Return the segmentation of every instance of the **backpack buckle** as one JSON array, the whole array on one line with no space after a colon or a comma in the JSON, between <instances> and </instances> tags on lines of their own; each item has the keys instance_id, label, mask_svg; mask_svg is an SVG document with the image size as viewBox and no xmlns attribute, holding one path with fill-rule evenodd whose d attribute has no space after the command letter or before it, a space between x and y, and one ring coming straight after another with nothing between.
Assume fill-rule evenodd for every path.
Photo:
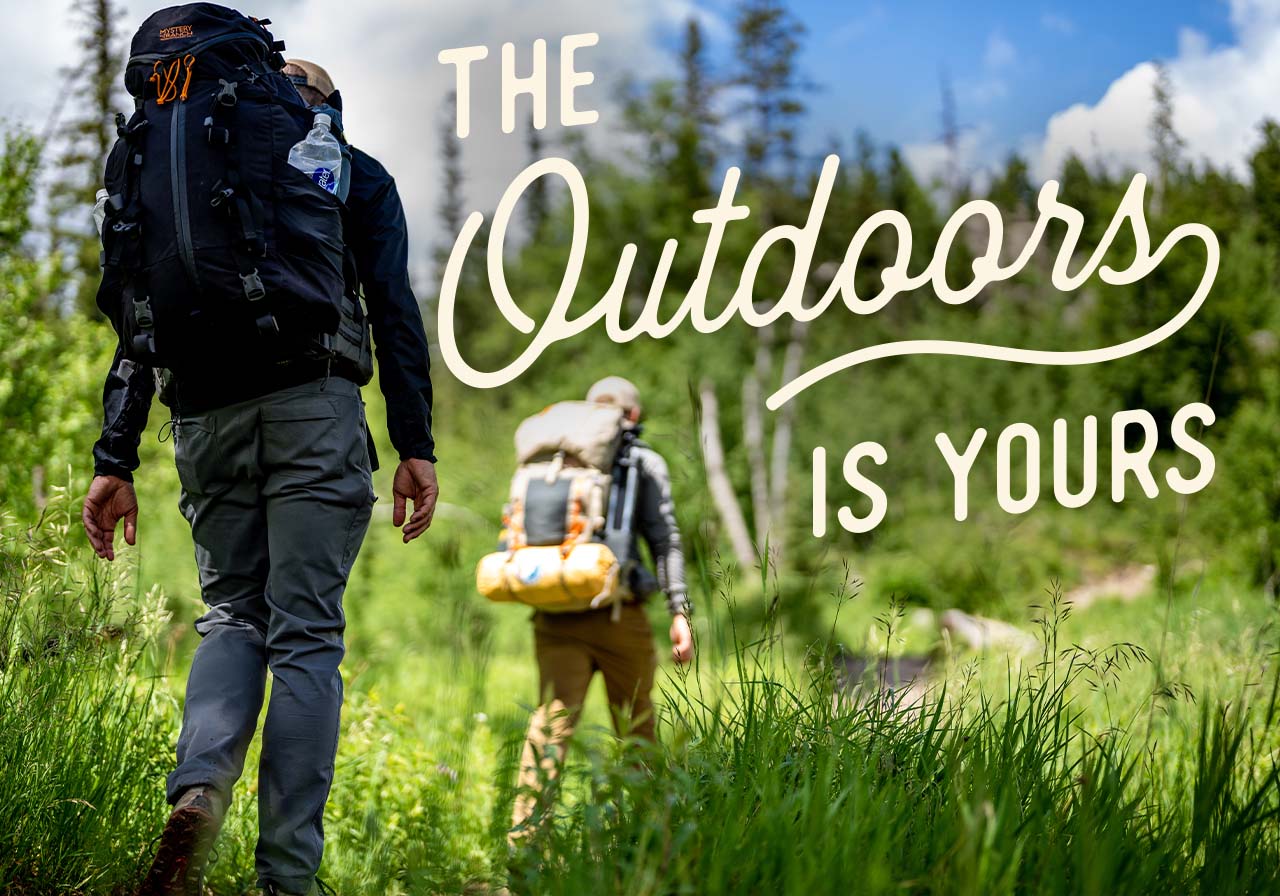
<instances>
[{"instance_id":1,"label":"backpack buckle","mask_svg":"<svg viewBox=\"0 0 1280 896\"><path fill-rule=\"evenodd\" d=\"M207 138L207 142L212 145L221 144L225 146L230 144L231 140L231 131L227 128L214 127L214 120L212 116L207 116L203 123L206 129Z\"/></svg>"},{"instance_id":2,"label":"backpack buckle","mask_svg":"<svg viewBox=\"0 0 1280 896\"><path fill-rule=\"evenodd\" d=\"M261 279L256 268L247 274L240 274L243 290L246 297L249 301L254 302L258 301L265 297L266 291ZM274 318L271 318L273 327L275 326L274 322ZM278 326L275 328L278 333ZM261 325L261 318L259 322Z\"/></svg>"},{"instance_id":3,"label":"backpack buckle","mask_svg":"<svg viewBox=\"0 0 1280 896\"><path fill-rule=\"evenodd\" d=\"M136 135L144 130L150 124L149 120L144 118L139 120L136 124L130 126L122 113L117 113L115 120L117 136L128 141L132 140Z\"/></svg>"},{"instance_id":4,"label":"backpack buckle","mask_svg":"<svg viewBox=\"0 0 1280 896\"><path fill-rule=\"evenodd\" d=\"M154 320L151 307L148 298L133 300L134 313L135 319L140 327L144 330L151 330L154 326Z\"/></svg>"},{"instance_id":5,"label":"backpack buckle","mask_svg":"<svg viewBox=\"0 0 1280 896\"><path fill-rule=\"evenodd\" d=\"M278 324L273 314L267 314L257 319L256 324L260 335L264 337L271 337L278 336L280 332Z\"/></svg>"},{"instance_id":6,"label":"backpack buckle","mask_svg":"<svg viewBox=\"0 0 1280 896\"><path fill-rule=\"evenodd\" d=\"M223 106L232 107L236 105L238 101L236 93L237 82L229 82L224 79L219 79L221 88L215 96L215 102Z\"/></svg>"},{"instance_id":7,"label":"backpack buckle","mask_svg":"<svg viewBox=\"0 0 1280 896\"><path fill-rule=\"evenodd\" d=\"M234 189L220 181L213 188L213 194L210 200L210 206L214 208L219 208L225 202L233 198L235 192Z\"/></svg>"}]
</instances>

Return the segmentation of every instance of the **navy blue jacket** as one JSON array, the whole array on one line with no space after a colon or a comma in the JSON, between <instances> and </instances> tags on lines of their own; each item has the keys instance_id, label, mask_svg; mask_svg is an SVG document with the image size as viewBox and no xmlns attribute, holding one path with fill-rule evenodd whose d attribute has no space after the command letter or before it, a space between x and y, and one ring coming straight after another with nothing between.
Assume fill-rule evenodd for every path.
<instances>
[{"instance_id":1,"label":"navy blue jacket","mask_svg":"<svg viewBox=\"0 0 1280 896\"><path fill-rule=\"evenodd\" d=\"M352 146L352 174L345 221L346 240L353 252L372 330L380 386L386 400L389 436L400 458L435 459L431 425L433 397L428 344L418 305L409 282L407 229L402 205L393 179L376 159ZM117 476L130 481L139 464L138 447L156 388L152 369L126 359L119 347L103 390L104 421L102 435L93 449L95 474ZM194 414L257 397L325 375L324 362L295 363L283 367L243 360L230 351L227 366L200 378L188 376L174 383L172 404L177 415Z\"/></svg>"}]
</instances>

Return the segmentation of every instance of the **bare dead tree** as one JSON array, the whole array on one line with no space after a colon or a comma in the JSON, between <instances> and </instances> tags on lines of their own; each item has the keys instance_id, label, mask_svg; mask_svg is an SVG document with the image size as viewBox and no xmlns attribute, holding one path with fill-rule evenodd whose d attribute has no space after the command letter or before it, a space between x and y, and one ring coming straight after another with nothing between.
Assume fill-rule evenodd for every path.
<instances>
[{"instance_id":1,"label":"bare dead tree","mask_svg":"<svg viewBox=\"0 0 1280 896\"><path fill-rule=\"evenodd\" d=\"M943 186L949 203L954 204L959 191L960 173L960 145L961 128L958 122L957 110L954 92L949 74L945 68L940 73L941 107L941 138L947 152Z\"/></svg>"},{"instance_id":2,"label":"bare dead tree","mask_svg":"<svg viewBox=\"0 0 1280 896\"><path fill-rule=\"evenodd\" d=\"M757 553L763 553L772 523L769 480L770 470L766 463L764 404L763 388L769 377L771 366L772 329L766 328L760 332L755 353L753 368L744 379L742 392L744 437L750 474L752 513L756 537L755 542Z\"/></svg>"},{"instance_id":3,"label":"bare dead tree","mask_svg":"<svg viewBox=\"0 0 1280 896\"><path fill-rule=\"evenodd\" d=\"M48 503L46 484L45 467L41 464L37 464L31 470L33 502L37 512L43 513Z\"/></svg>"},{"instance_id":4,"label":"bare dead tree","mask_svg":"<svg viewBox=\"0 0 1280 896\"><path fill-rule=\"evenodd\" d=\"M789 466L797 403L791 400L780 410L775 424L770 471L769 503L780 512L785 508L788 495ZM790 330L790 336L785 350L780 384L788 384L800 375L809 331L807 322L793 321ZM782 548L784 543L779 542L778 549Z\"/></svg>"},{"instance_id":5,"label":"bare dead tree","mask_svg":"<svg viewBox=\"0 0 1280 896\"><path fill-rule=\"evenodd\" d=\"M709 487L739 563L745 566L755 565L761 558L776 568L782 561L786 547L786 511L797 403L789 402L775 416L771 433L766 432L765 387L773 384L775 350L771 336L759 339L753 366L744 380L742 398L744 448L749 469L751 500L751 527L727 471L714 386L708 380L701 384L702 434ZM792 321L783 350L777 387L792 381L801 373L809 332L807 323Z\"/></svg>"},{"instance_id":6,"label":"bare dead tree","mask_svg":"<svg viewBox=\"0 0 1280 896\"><path fill-rule=\"evenodd\" d=\"M756 557L749 531L727 469L720 426L719 407L713 384L705 379L699 389L701 413L700 417L701 441L708 485L712 498L725 529L736 561L741 568L747 569L755 565Z\"/></svg>"},{"instance_id":7,"label":"bare dead tree","mask_svg":"<svg viewBox=\"0 0 1280 896\"><path fill-rule=\"evenodd\" d=\"M763 400L780 372L784 382L800 373L808 329L793 322L783 342L780 323L758 329L752 362L741 384L743 443L750 490L750 529L740 500L724 468L711 474L712 451L708 453L708 479L719 511L740 563L751 566L758 559L776 567L785 548L787 487L795 410L790 406L774 419L771 434ZM773 226L777 204L786 204L795 193L796 129L805 108L800 96L808 86L798 71L797 56L805 30L780 0L737 0L734 20L736 73L732 83L742 90L743 100L738 109L752 124L742 151L755 168L769 198L759 211L759 222L766 231ZM716 462L723 468L717 401L713 385L702 383L704 439L720 450Z\"/></svg>"}]
</instances>

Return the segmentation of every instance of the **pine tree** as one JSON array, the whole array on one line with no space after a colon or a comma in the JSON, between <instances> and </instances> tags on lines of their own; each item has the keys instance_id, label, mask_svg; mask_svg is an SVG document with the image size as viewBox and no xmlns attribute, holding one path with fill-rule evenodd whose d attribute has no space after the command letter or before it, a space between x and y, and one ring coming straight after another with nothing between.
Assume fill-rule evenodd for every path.
<instances>
[{"instance_id":1,"label":"pine tree","mask_svg":"<svg viewBox=\"0 0 1280 896\"><path fill-rule=\"evenodd\" d=\"M70 108L74 114L56 131L63 148L56 161L57 177L50 189L50 232L52 248L61 256L69 279L69 299L81 310L94 314L94 298L99 276L100 241L92 226L92 209L102 178L103 165L115 138L113 119L119 108L120 49L116 27L120 9L110 0L78 0L73 10L84 31L80 44L83 60L68 76Z\"/></svg>"},{"instance_id":2,"label":"pine tree","mask_svg":"<svg viewBox=\"0 0 1280 896\"><path fill-rule=\"evenodd\" d=\"M443 282L445 270L457 239L466 219L465 179L462 154L462 142L456 134L457 96L452 90L442 104L440 123L440 164L443 180L443 190L437 208L439 238L433 254L434 268L434 281L419 300L425 305L434 306ZM485 295L485 257L491 223L487 216L466 253L457 288L455 322L459 333L473 339L486 323L482 302Z\"/></svg>"},{"instance_id":3,"label":"pine tree","mask_svg":"<svg viewBox=\"0 0 1280 896\"><path fill-rule=\"evenodd\" d=\"M1274 119L1265 119L1259 128L1262 138L1261 144L1250 159L1254 200L1266 234L1273 238L1280 236L1280 126Z\"/></svg>"},{"instance_id":4,"label":"pine tree","mask_svg":"<svg viewBox=\"0 0 1280 896\"><path fill-rule=\"evenodd\" d=\"M444 272L453 244L463 224L463 191L464 177L461 164L461 142L456 133L457 99L456 91L450 91L442 104L439 133L441 167L443 182L443 190L437 209L440 234L440 240L434 253L436 285L443 281Z\"/></svg>"},{"instance_id":5,"label":"pine tree","mask_svg":"<svg viewBox=\"0 0 1280 896\"><path fill-rule=\"evenodd\" d=\"M9 259L22 252L22 244L31 228L31 209L40 160L40 147L37 140L19 131L0 135L0 258Z\"/></svg>"},{"instance_id":6,"label":"pine tree","mask_svg":"<svg viewBox=\"0 0 1280 896\"><path fill-rule=\"evenodd\" d=\"M1036 192L1031 182L1028 163L1017 153L1013 152L1007 157L1003 171L993 180L988 191L988 199L1006 211L1028 215L1035 209Z\"/></svg>"},{"instance_id":7,"label":"pine tree","mask_svg":"<svg viewBox=\"0 0 1280 896\"><path fill-rule=\"evenodd\" d=\"M539 178L530 185L522 198L522 205L525 211L529 238L536 239L549 215L548 178ZM543 143L540 131L535 127L531 115L527 129L526 145L529 165L543 158Z\"/></svg>"},{"instance_id":8,"label":"pine tree","mask_svg":"<svg viewBox=\"0 0 1280 896\"><path fill-rule=\"evenodd\" d=\"M740 110L751 123L742 152L752 168L762 176L776 161L795 162L796 125L806 108L799 96L806 86L798 73L796 59L805 30L803 25L791 15L779 0L742 0L737 7L734 25L737 73L733 83L746 91L746 99Z\"/></svg>"},{"instance_id":9,"label":"pine tree","mask_svg":"<svg viewBox=\"0 0 1280 896\"><path fill-rule=\"evenodd\" d=\"M704 38L701 27L694 17L687 21L679 56L681 76L679 103L680 124L676 137L676 152L672 167L673 180L682 190L691 207L699 207L710 194L708 175L716 165L715 130L719 122L713 108L716 89L708 68Z\"/></svg>"},{"instance_id":10,"label":"pine tree","mask_svg":"<svg viewBox=\"0 0 1280 896\"><path fill-rule=\"evenodd\" d=\"M1182 167L1185 142L1174 127L1174 92L1168 68L1162 63L1156 63L1156 78L1153 89L1154 108L1150 128L1153 141L1153 157L1156 168L1157 196L1163 196Z\"/></svg>"},{"instance_id":11,"label":"pine tree","mask_svg":"<svg viewBox=\"0 0 1280 896\"><path fill-rule=\"evenodd\" d=\"M947 203L953 208L963 204L963 197L969 190L968 176L962 168L960 146L962 133L953 86L948 73L944 68L940 75L940 85L941 103L940 109L941 125L941 139L947 153L946 164L942 179L942 189Z\"/></svg>"},{"instance_id":12,"label":"pine tree","mask_svg":"<svg viewBox=\"0 0 1280 896\"><path fill-rule=\"evenodd\" d=\"M700 24L696 18L690 17L686 23L684 37L679 54L684 110L690 121L700 126L714 126L715 119L711 106L715 90L707 66L705 41Z\"/></svg>"}]
</instances>

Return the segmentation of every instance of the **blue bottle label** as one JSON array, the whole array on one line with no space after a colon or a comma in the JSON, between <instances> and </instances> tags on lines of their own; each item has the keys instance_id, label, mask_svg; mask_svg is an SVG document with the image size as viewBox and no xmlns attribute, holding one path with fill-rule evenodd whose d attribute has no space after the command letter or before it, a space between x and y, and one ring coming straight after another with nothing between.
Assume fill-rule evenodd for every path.
<instances>
[{"instance_id":1,"label":"blue bottle label","mask_svg":"<svg viewBox=\"0 0 1280 896\"><path fill-rule=\"evenodd\" d=\"M317 167L312 174L312 179L317 185L330 192L335 192L336 188L336 183L333 170L322 167Z\"/></svg>"}]
</instances>

